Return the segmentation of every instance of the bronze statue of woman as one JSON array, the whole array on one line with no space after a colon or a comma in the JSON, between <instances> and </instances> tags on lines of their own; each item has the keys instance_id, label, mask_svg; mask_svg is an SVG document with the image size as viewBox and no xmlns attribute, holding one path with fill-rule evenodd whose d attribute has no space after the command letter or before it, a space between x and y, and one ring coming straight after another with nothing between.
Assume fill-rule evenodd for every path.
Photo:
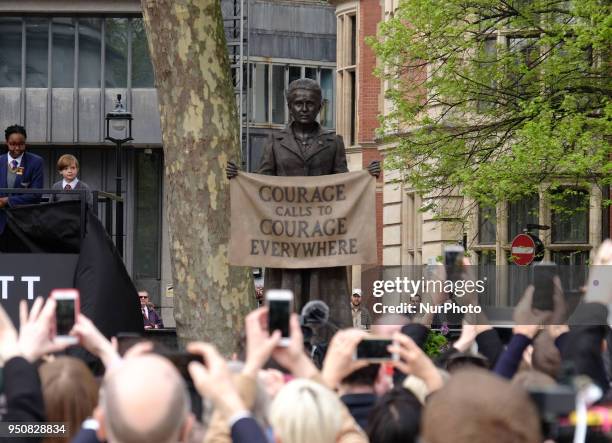
<instances>
[{"instance_id":1,"label":"bronze statue of woman","mask_svg":"<svg viewBox=\"0 0 612 443\"><path fill-rule=\"evenodd\" d=\"M286 96L291 121L285 129L273 135L272 140L265 146L259 167L255 172L261 174L280 176L317 176L348 172L345 149L342 137L329 130L324 130L316 120L323 104L321 87L312 79L300 79L292 82L289 86ZM321 268L291 269L265 268L264 289L288 289L293 291L298 312L309 300L322 300L330 307L330 318L338 327L348 327L352 325L347 266ZM227 178L231 179L238 174L238 167L230 161L226 169ZM380 163L374 160L367 169L373 176L378 177L380 173Z\"/></svg>"}]
</instances>

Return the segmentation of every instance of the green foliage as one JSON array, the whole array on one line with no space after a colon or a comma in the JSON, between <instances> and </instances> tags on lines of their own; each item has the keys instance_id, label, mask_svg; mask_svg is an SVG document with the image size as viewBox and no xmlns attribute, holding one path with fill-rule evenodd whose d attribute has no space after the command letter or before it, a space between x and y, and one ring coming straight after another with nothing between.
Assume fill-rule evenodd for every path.
<instances>
[{"instance_id":1,"label":"green foliage","mask_svg":"<svg viewBox=\"0 0 612 443\"><path fill-rule=\"evenodd\" d=\"M387 167L400 170L405 178L418 192L442 197L459 187L462 194L488 206L504 200L514 201L535 193L544 183L555 195L563 184L586 189L594 182L604 187L612 182L612 169L610 140L612 115L610 65L610 42L612 38L610 3L605 0L404 0L391 19L381 24L379 35L368 40L382 63L377 73L389 83L387 95L393 109L381 119L381 135L398 144L387 157ZM552 200L562 206L563 195Z\"/></svg>"},{"instance_id":2,"label":"green foliage","mask_svg":"<svg viewBox=\"0 0 612 443\"><path fill-rule=\"evenodd\" d=\"M435 331L431 330L428 335L424 346L424 350L427 355L432 358L437 356L441 354L446 346L448 345L448 341L446 337L440 332Z\"/></svg>"}]
</instances>

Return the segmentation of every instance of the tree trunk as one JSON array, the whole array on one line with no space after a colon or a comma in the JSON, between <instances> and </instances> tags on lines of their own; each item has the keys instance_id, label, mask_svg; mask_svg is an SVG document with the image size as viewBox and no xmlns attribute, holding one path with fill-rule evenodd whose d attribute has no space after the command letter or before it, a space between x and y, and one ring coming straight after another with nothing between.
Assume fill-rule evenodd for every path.
<instances>
[{"instance_id":1,"label":"tree trunk","mask_svg":"<svg viewBox=\"0 0 612 443\"><path fill-rule=\"evenodd\" d=\"M250 269L229 266L228 253L230 222L229 183L223 172L228 160L237 161L240 155L239 129L219 0L141 0L148 42L154 69L161 117L162 136L165 158L165 193L174 286L177 333L182 344L192 340L205 340L215 343L226 355L235 350L245 314L254 306L255 301Z\"/></svg>"}]
</instances>

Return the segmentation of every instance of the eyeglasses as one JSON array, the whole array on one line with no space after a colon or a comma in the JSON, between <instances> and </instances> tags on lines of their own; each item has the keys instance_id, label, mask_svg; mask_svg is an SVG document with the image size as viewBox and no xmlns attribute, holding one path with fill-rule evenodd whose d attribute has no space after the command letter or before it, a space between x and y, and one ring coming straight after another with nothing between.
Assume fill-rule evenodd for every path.
<instances>
[{"instance_id":1,"label":"eyeglasses","mask_svg":"<svg viewBox=\"0 0 612 443\"><path fill-rule=\"evenodd\" d=\"M146 299L149 297L147 296L139 296L140 299Z\"/></svg>"}]
</instances>

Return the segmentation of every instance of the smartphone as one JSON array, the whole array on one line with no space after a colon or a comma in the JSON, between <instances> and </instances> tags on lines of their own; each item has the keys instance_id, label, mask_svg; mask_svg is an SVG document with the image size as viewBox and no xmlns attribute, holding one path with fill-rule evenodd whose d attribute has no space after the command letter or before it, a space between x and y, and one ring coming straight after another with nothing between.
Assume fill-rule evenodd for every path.
<instances>
[{"instance_id":1,"label":"smartphone","mask_svg":"<svg viewBox=\"0 0 612 443\"><path fill-rule=\"evenodd\" d=\"M555 288L554 285L554 278L558 273L558 268L556 264L551 262L541 262L531 266L531 282L534 286L534 291L532 303L532 308L542 310L552 311L554 308L554 303L553 296Z\"/></svg>"},{"instance_id":2,"label":"smartphone","mask_svg":"<svg viewBox=\"0 0 612 443\"><path fill-rule=\"evenodd\" d=\"M396 360L397 356L389 352L387 348L394 342L390 339L378 337L366 337L358 344L353 357L354 360L365 360L376 363L386 362Z\"/></svg>"},{"instance_id":3,"label":"smartphone","mask_svg":"<svg viewBox=\"0 0 612 443\"><path fill-rule=\"evenodd\" d=\"M611 299L612 301L612 266L608 265L595 265L590 266L587 287L587 292L585 296L585 301L590 302L596 302L604 304L608 304Z\"/></svg>"},{"instance_id":4,"label":"smartphone","mask_svg":"<svg viewBox=\"0 0 612 443\"><path fill-rule=\"evenodd\" d=\"M129 333L119 332L116 336L118 346L117 350L120 356L124 356L125 353L133 346L139 342L147 340L139 333Z\"/></svg>"},{"instance_id":5,"label":"smartphone","mask_svg":"<svg viewBox=\"0 0 612 443\"><path fill-rule=\"evenodd\" d=\"M187 352L171 351L165 351L161 352L156 352L157 354L166 358L171 361L185 380L192 380L188 370L188 366L190 362L195 361L200 363L205 364L204 360L202 356L197 354L192 354Z\"/></svg>"},{"instance_id":6,"label":"smartphone","mask_svg":"<svg viewBox=\"0 0 612 443\"><path fill-rule=\"evenodd\" d=\"M80 310L79 293L78 289L54 289L50 295L56 302L55 323L55 334L54 341L59 343L78 344L78 337L68 335L75 324L77 316Z\"/></svg>"},{"instance_id":7,"label":"smartphone","mask_svg":"<svg viewBox=\"0 0 612 443\"><path fill-rule=\"evenodd\" d=\"M444 250L444 261L446 272L446 276L447 280L454 281L461 280L462 276L463 266L463 260L465 253L464 248L460 245L447 245Z\"/></svg>"},{"instance_id":8,"label":"smartphone","mask_svg":"<svg viewBox=\"0 0 612 443\"><path fill-rule=\"evenodd\" d=\"M269 310L268 313L268 330L270 334L276 330L281 331L281 337L280 346L288 346L290 339L290 330L289 326L290 316L292 312L294 295L292 291L288 290L268 290L266 293L266 304Z\"/></svg>"}]
</instances>

